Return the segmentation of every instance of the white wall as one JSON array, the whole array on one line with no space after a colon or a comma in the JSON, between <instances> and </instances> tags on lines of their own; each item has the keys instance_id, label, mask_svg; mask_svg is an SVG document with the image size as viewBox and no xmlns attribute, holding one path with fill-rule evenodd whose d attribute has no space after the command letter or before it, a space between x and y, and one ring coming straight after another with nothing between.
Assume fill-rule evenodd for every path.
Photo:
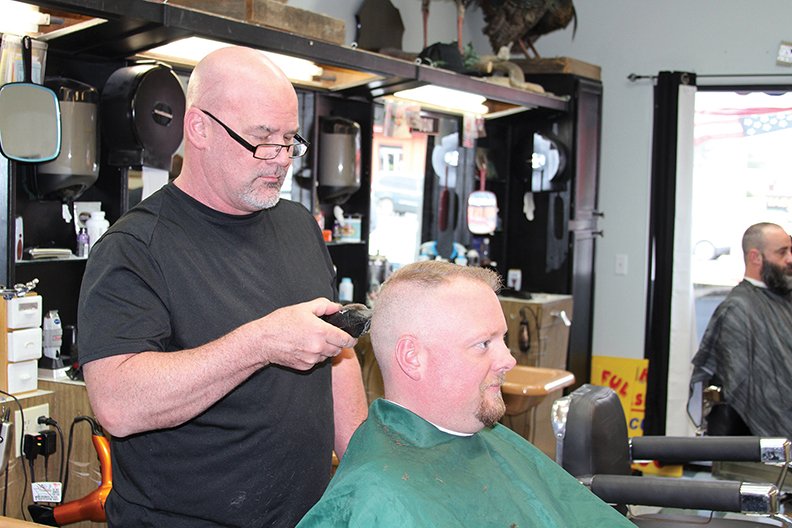
<instances>
[{"instance_id":1,"label":"white wall","mask_svg":"<svg viewBox=\"0 0 792 528\"><path fill-rule=\"evenodd\" d=\"M572 39L572 27L541 38L536 47L544 57L567 56L601 66L604 95L600 198L600 209L606 213L600 224L605 234L597 247L594 335L594 355L642 357L644 347L652 120L652 83L646 80L633 83L626 79L629 74L653 75L662 70L681 70L704 74L792 74L792 68L775 65L776 53L781 40L792 41L792 3L787 0L651 0L575 0L579 28ZM292 5L346 20L348 41L354 36L354 14L363 2L356 0L289 0ZM434 0L431 5L429 43L456 40L455 4L448 0ZM391 0L400 11L405 27L403 50L418 52L422 46L421 0ZM487 39L480 30L483 25L480 9L468 10L463 42L472 41L479 54L491 53ZM628 256L628 275L619 277L613 274L616 255ZM716 80L700 79L699 84L714 84ZM792 76L777 82L792 82Z\"/></svg>"},{"instance_id":2,"label":"white wall","mask_svg":"<svg viewBox=\"0 0 792 528\"><path fill-rule=\"evenodd\" d=\"M345 21L347 38L346 42L351 43L355 36L355 14L363 4L363 0L288 0L289 5L330 16ZM455 1L447 0L432 0L430 4L428 39L429 44L437 42L452 42L457 40L457 14ZM421 5L421 0L391 0L392 4L398 9L404 25L402 49L408 52L418 53L423 47L423 27ZM471 42L480 54L490 54L491 50L486 36L481 31L483 24L483 16L478 8L470 8L466 14L462 40L464 44Z\"/></svg>"}]
</instances>

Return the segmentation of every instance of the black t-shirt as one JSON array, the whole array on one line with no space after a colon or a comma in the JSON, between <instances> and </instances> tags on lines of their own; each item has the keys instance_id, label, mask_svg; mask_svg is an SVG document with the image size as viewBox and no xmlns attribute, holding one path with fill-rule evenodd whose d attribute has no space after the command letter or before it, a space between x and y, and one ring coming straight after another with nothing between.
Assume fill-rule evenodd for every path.
<instances>
[{"instance_id":1,"label":"black t-shirt","mask_svg":"<svg viewBox=\"0 0 792 528\"><path fill-rule=\"evenodd\" d=\"M315 220L302 205L282 200L276 207L241 217L220 213L204 206L170 183L122 217L93 248L82 283L78 317L80 358L83 363L114 355L148 351L173 352L202 345L278 308L320 297L335 298L333 267ZM207 526L293 526L320 496L329 481L333 438L333 418L330 366L327 362L306 373L271 365L259 371L196 418L182 426L111 440L114 486L106 507L112 526L202 527Z\"/></svg>"}]
</instances>

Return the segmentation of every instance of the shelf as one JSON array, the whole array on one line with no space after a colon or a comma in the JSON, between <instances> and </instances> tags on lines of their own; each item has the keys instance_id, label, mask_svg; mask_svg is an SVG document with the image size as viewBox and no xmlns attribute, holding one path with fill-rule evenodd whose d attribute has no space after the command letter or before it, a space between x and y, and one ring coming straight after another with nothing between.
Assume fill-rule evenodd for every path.
<instances>
[{"instance_id":1,"label":"shelf","mask_svg":"<svg viewBox=\"0 0 792 528\"><path fill-rule=\"evenodd\" d=\"M56 263L77 262L81 262L85 263L87 261L87 257L79 257L72 255L71 257L65 258L50 258L28 259L17 261L14 263L17 265L21 265L25 266L32 265L40 265L44 263Z\"/></svg>"},{"instance_id":2,"label":"shelf","mask_svg":"<svg viewBox=\"0 0 792 528\"><path fill-rule=\"evenodd\" d=\"M567 98L512 88L465 75L347 46L333 44L287 32L180 6L151 1L135 0L42 0L30 2L46 8L62 10L84 16L102 19L102 23L92 20L53 31L39 37L48 42L50 50L72 56L81 55L120 59L144 53L148 49L191 36L200 36L311 60L323 66L367 74L357 85L351 88L346 75L338 75L343 81L339 87L323 83L320 88L331 91L349 90L356 95L363 93L370 97L378 97L399 90L424 84L431 84L484 95L500 113L507 106L520 110L540 108L565 112L570 108Z\"/></svg>"},{"instance_id":3,"label":"shelf","mask_svg":"<svg viewBox=\"0 0 792 528\"><path fill-rule=\"evenodd\" d=\"M364 241L335 241L331 242L325 242L328 247L351 246L357 246L364 245L367 243Z\"/></svg>"}]
</instances>

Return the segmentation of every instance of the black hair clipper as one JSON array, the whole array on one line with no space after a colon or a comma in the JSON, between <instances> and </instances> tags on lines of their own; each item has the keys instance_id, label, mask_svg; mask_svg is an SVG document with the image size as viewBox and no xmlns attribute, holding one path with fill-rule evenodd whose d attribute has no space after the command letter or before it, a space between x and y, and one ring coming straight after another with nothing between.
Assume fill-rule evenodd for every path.
<instances>
[{"instance_id":1,"label":"black hair clipper","mask_svg":"<svg viewBox=\"0 0 792 528\"><path fill-rule=\"evenodd\" d=\"M320 316L323 320L337 327L346 332L355 338L358 338L369 331L370 327L372 312L369 308L362 304L352 303L343 306L340 311L330 315Z\"/></svg>"}]
</instances>

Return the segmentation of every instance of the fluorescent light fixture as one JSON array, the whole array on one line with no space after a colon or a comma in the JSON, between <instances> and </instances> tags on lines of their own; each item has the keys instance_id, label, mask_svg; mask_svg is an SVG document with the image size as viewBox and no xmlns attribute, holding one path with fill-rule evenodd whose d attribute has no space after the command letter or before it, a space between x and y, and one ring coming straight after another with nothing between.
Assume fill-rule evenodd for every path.
<instances>
[{"instance_id":1,"label":"fluorescent light fixture","mask_svg":"<svg viewBox=\"0 0 792 528\"><path fill-rule=\"evenodd\" d=\"M8 33L20 35L37 35L39 30L39 24L45 23L39 11L39 7L11 0L0 0L0 33Z\"/></svg>"},{"instance_id":2,"label":"fluorescent light fixture","mask_svg":"<svg viewBox=\"0 0 792 528\"><path fill-rule=\"evenodd\" d=\"M168 44L147 50L144 54L148 56L153 56L168 61L175 61L194 65L208 54L218 49L233 45L226 43L198 37L188 37ZM261 51L282 70L289 79L295 82L309 82L323 74L323 69L310 61L271 52Z\"/></svg>"},{"instance_id":3,"label":"fluorescent light fixture","mask_svg":"<svg viewBox=\"0 0 792 528\"><path fill-rule=\"evenodd\" d=\"M487 114L489 108L484 104L486 97L480 95L442 87L433 85L425 85L416 88L395 92L394 96L401 99L405 99L428 105L440 109L444 109L456 112L467 113L472 113L482 115Z\"/></svg>"}]
</instances>

